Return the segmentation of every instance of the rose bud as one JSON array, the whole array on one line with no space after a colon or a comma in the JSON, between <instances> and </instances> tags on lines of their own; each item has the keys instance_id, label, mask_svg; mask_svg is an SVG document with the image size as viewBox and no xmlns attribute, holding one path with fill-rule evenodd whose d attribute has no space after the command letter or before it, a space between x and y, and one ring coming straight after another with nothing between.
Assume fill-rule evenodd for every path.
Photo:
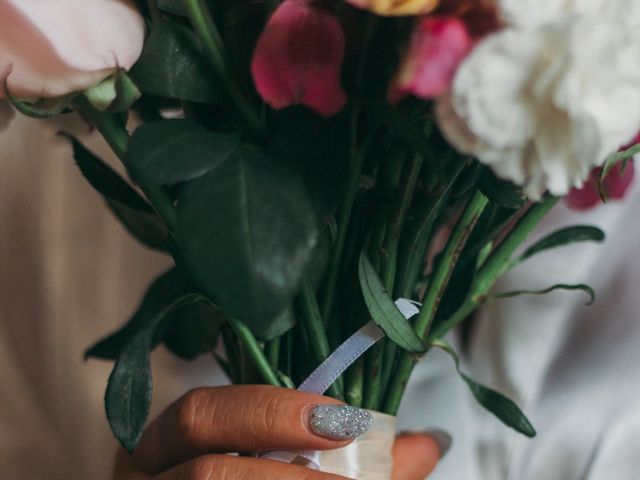
<instances>
[{"instance_id":1,"label":"rose bud","mask_svg":"<svg viewBox=\"0 0 640 480\"><path fill-rule=\"evenodd\" d=\"M438 5L438 0L345 0L350 4L356 7L370 11L382 16L399 16L420 15L428 13L434 10Z\"/></svg>"},{"instance_id":2,"label":"rose bud","mask_svg":"<svg viewBox=\"0 0 640 480\"><path fill-rule=\"evenodd\" d=\"M257 43L252 62L251 70L257 90L266 103L276 110L301 103L322 116L332 116L342 109L346 102L347 96L340 81L345 45L344 33L338 19L320 3L310 0L285 0L276 10L269 20Z\"/></svg>"},{"instance_id":3,"label":"rose bud","mask_svg":"<svg viewBox=\"0 0 640 480\"><path fill-rule=\"evenodd\" d=\"M140 55L143 45L145 29L143 20L129 0L2 0L0 4L0 71L8 72L8 89L13 95L27 99L45 97L59 97L75 91L82 91L98 83L109 76L119 67L129 69ZM4 91L0 88L0 97L4 97Z\"/></svg>"},{"instance_id":4,"label":"rose bud","mask_svg":"<svg viewBox=\"0 0 640 480\"><path fill-rule=\"evenodd\" d=\"M573 188L564 199L568 207L574 210L585 210L593 208L603 202L600 190L600 176L602 171L602 167L598 167L592 171L589 178L581 188ZM630 159L623 170L621 162L615 165L602 182L602 193L606 199L620 200L624 198L630 186L632 185L635 174L634 162Z\"/></svg>"},{"instance_id":5,"label":"rose bud","mask_svg":"<svg viewBox=\"0 0 640 480\"><path fill-rule=\"evenodd\" d=\"M389 100L395 103L409 94L413 94L421 98L431 98L439 96L448 91L451 85L456 71L461 62L471 51L473 42L463 22L459 18L442 16L431 16L420 19L414 31L407 51L389 91Z\"/></svg>"}]
</instances>

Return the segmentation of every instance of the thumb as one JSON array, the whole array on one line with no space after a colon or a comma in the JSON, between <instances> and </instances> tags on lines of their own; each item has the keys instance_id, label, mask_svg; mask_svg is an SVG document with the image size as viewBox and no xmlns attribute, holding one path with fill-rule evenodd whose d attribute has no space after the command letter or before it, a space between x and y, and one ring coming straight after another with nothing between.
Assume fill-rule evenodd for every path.
<instances>
[{"instance_id":1,"label":"thumb","mask_svg":"<svg viewBox=\"0 0 640 480\"><path fill-rule=\"evenodd\" d=\"M422 480L430 474L434 469L439 460L446 454L450 447L452 442L451 436L445 432L441 431L427 431L423 432L409 432L400 434L396 439L393 448L394 467L392 476L393 480Z\"/></svg>"}]
</instances>

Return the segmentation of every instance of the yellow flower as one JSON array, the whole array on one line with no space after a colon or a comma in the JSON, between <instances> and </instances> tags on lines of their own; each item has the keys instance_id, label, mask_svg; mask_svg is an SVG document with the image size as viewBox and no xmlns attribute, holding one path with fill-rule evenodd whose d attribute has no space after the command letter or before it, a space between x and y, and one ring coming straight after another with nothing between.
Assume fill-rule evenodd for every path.
<instances>
[{"instance_id":1,"label":"yellow flower","mask_svg":"<svg viewBox=\"0 0 640 480\"><path fill-rule=\"evenodd\" d=\"M421 15L432 11L438 6L439 0L347 0L347 2L357 7L371 11L379 15L386 16L398 16Z\"/></svg>"}]
</instances>

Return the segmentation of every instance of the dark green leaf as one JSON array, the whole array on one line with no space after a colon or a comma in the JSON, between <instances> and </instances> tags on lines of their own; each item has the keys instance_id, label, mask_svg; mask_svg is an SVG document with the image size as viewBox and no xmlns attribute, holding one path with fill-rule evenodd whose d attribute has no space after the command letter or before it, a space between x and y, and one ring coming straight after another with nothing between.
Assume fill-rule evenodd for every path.
<instances>
[{"instance_id":1,"label":"dark green leaf","mask_svg":"<svg viewBox=\"0 0 640 480\"><path fill-rule=\"evenodd\" d=\"M125 325L115 332L97 343L85 352L85 358L91 357L112 360L117 359L126 345L131 342L133 337L140 331L149 327L159 313L176 299L182 297L186 292L187 288L174 267L153 281L133 316L129 319ZM162 339L154 339L154 346Z\"/></svg>"},{"instance_id":2,"label":"dark green leaf","mask_svg":"<svg viewBox=\"0 0 640 480\"><path fill-rule=\"evenodd\" d=\"M178 200L178 221L176 233L183 263L193 280L212 300L229 314L243 321L260 337L292 301L299 288L303 276L311 259L318 235L317 221L302 180L278 161L247 149L238 152L206 175L185 185Z\"/></svg>"},{"instance_id":3,"label":"dark green leaf","mask_svg":"<svg viewBox=\"0 0 640 480\"><path fill-rule=\"evenodd\" d=\"M422 340L418 337L410 323L395 305L364 252L360 255L359 266L359 280L364 299L372 319L386 334L392 341L405 350L415 353L421 353L427 350Z\"/></svg>"},{"instance_id":4,"label":"dark green leaf","mask_svg":"<svg viewBox=\"0 0 640 480\"><path fill-rule=\"evenodd\" d=\"M146 43L141 57L131 71L130 76L144 94L195 102L210 103L220 103L225 91L219 84L214 75L210 74L208 64L201 45L194 33L175 22L164 20L155 24Z\"/></svg>"},{"instance_id":5,"label":"dark green leaf","mask_svg":"<svg viewBox=\"0 0 640 480\"><path fill-rule=\"evenodd\" d=\"M259 338L264 341L270 341L280 337L293 328L296 324L296 318L294 314L293 309L290 307L286 309L272 322L261 332Z\"/></svg>"},{"instance_id":6,"label":"dark green leaf","mask_svg":"<svg viewBox=\"0 0 640 480\"><path fill-rule=\"evenodd\" d=\"M153 210L143 197L139 194L117 173L103 161L87 149L73 137L64 134L62 135L70 139L72 143L75 160L82 173L94 189L107 199L115 201L132 209L144 212L153 212Z\"/></svg>"},{"instance_id":7,"label":"dark green leaf","mask_svg":"<svg viewBox=\"0 0 640 480\"><path fill-rule=\"evenodd\" d=\"M212 132L191 121L175 119L162 121L141 126L132 136L127 153L127 166L136 181L140 183L163 185L172 185L200 177L223 162L238 148L239 138L235 135L228 135Z\"/></svg>"},{"instance_id":8,"label":"dark green leaf","mask_svg":"<svg viewBox=\"0 0 640 480\"><path fill-rule=\"evenodd\" d=\"M114 434L125 449L131 453L135 448L141 436L148 416L152 393L152 379L150 367L150 354L158 331L169 314L175 309L202 299L198 294L188 294L176 300L163 310L156 314L146 327L138 331L123 348L111 373L105 395L105 406L108 420Z\"/></svg>"},{"instance_id":9,"label":"dark green leaf","mask_svg":"<svg viewBox=\"0 0 640 480\"><path fill-rule=\"evenodd\" d=\"M513 401L501 394L475 382L460 370L460 361L458 355L446 341L442 340L435 340L429 345L439 348L447 353L453 358L458 373L465 382L476 399L481 405L500 419L503 423L530 438L536 435L535 430L525 415Z\"/></svg>"},{"instance_id":10,"label":"dark green leaf","mask_svg":"<svg viewBox=\"0 0 640 480\"><path fill-rule=\"evenodd\" d=\"M165 224L157 214L153 212L145 212L133 209L118 202L111 200L107 200L107 204L113 213L131 235L144 245L154 250L165 252L169 252L168 240L169 236L169 232Z\"/></svg>"},{"instance_id":11,"label":"dark green leaf","mask_svg":"<svg viewBox=\"0 0 640 480\"><path fill-rule=\"evenodd\" d=\"M527 198L522 189L514 184L506 180L499 179L489 168L485 168L479 178L478 185L483 194L489 198L494 203L510 209L519 209L526 205Z\"/></svg>"},{"instance_id":12,"label":"dark green leaf","mask_svg":"<svg viewBox=\"0 0 640 480\"><path fill-rule=\"evenodd\" d=\"M503 292L492 295L497 298L509 298L524 295L543 295L558 290L566 290L573 291L577 290L585 292L590 298L586 305L591 305L595 302L596 296L595 292L592 287L584 284L571 285L563 284L558 284L542 290L522 290Z\"/></svg>"},{"instance_id":13,"label":"dark green leaf","mask_svg":"<svg viewBox=\"0 0 640 480\"><path fill-rule=\"evenodd\" d=\"M532 256L540 252L574 243L591 241L594 242L603 242L606 237L604 232L600 229L596 227L585 225L579 225L560 229L546 236L527 249L518 260L518 262L523 261Z\"/></svg>"},{"instance_id":14,"label":"dark green leaf","mask_svg":"<svg viewBox=\"0 0 640 480\"><path fill-rule=\"evenodd\" d=\"M199 302L184 307L173 312L169 320L168 325L163 337L165 344L170 351L181 358L188 360L192 360L202 355L209 353L215 348L221 327L227 320L222 311L207 303Z\"/></svg>"},{"instance_id":15,"label":"dark green leaf","mask_svg":"<svg viewBox=\"0 0 640 480\"><path fill-rule=\"evenodd\" d=\"M159 9L172 14L182 16L188 16L184 8L184 4L183 4L182 0L157 0L157 4Z\"/></svg>"}]
</instances>

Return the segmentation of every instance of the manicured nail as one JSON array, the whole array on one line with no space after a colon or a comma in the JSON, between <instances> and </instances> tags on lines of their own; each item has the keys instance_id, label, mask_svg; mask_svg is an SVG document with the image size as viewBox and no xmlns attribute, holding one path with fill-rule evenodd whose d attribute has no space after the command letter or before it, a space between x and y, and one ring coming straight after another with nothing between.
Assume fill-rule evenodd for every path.
<instances>
[{"instance_id":1,"label":"manicured nail","mask_svg":"<svg viewBox=\"0 0 640 480\"><path fill-rule=\"evenodd\" d=\"M334 440L350 440L358 437L367 432L373 426L373 416L366 410L354 407L341 405L318 405L313 408L310 415L310 426L312 431L317 435Z\"/></svg>"},{"instance_id":2,"label":"manicured nail","mask_svg":"<svg viewBox=\"0 0 640 480\"><path fill-rule=\"evenodd\" d=\"M451 435L445 431L437 429L426 429L422 430L410 430L401 432L400 435L410 435L414 434L424 435L429 437L433 439L437 445L441 455L441 459L444 458L452 446L453 440Z\"/></svg>"}]
</instances>

